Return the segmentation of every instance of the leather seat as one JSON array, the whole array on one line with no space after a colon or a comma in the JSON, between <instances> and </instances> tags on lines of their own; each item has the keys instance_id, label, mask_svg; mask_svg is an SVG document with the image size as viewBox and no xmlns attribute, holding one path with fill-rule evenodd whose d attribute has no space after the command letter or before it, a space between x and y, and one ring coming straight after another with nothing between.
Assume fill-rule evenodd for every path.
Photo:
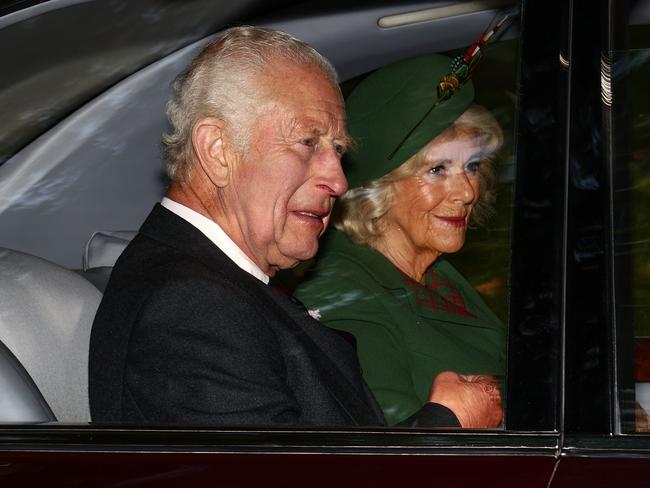
<instances>
[{"instance_id":1,"label":"leather seat","mask_svg":"<svg viewBox=\"0 0 650 488\"><path fill-rule=\"evenodd\" d=\"M55 421L56 418L32 379L21 364L6 346L0 342L0 392L0 422L23 423Z\"/></svg>"},{"instance_id":2,"label":"leather seat","mask_svg":"<svg viewBox=\"0 0 650 488\"><path fill-rule=\"evenodd\" d=\"M92 234L85 247L82 261L83 267L80 274L94 285L100 292L104 292L114 265L120 255L129 243L137 233L136 231L97 231Z\"/></svg>"},{"instance_id":3,"label":"leather seat","mask_svg":"<svg viewBox=\"0 0 650 488\"><path fill-rule=\"evenodd\" d=\"M95 313L101 299L101 293L89 282L77 274L43 259L16 251L0 249L0 341L5 347L0 347L0 390L3 401L0 405L0 422L39 422L51 420L47 412L48 407L56 419L63 422L90 422L88 399L88 356L90 332ZM39 405L43 398L46 403L45 408ZM4 404L12 406L5 410ZM24 373L19 370L24 366Z\"/></svg>"}]
</instances>

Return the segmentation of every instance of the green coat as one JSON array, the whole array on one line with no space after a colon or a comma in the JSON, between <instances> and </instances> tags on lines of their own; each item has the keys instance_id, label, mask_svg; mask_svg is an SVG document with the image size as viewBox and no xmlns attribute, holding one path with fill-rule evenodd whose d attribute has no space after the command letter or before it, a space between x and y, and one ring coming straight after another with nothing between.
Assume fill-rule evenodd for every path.
<instances>
[{"instance_id":1,"label":"green coat","mask_svg":"<svg viewBox=\"0 0 650 488\"><path fill-rule=\"evenodd\" d=\"M341 231L330 232L316 265L305 282L294 293L316 317L329 326L350 332L355 335L364 377L380 403L389 424L398 423L417 411L427 400L433 378L441 371L450 370L466 374L489 374L503 376L505 372L505 327L466 280L445 259L438 259L426 274L426 287L405 276L381 254L365 246L354 245Z\"/></svg>"}]
</instances>

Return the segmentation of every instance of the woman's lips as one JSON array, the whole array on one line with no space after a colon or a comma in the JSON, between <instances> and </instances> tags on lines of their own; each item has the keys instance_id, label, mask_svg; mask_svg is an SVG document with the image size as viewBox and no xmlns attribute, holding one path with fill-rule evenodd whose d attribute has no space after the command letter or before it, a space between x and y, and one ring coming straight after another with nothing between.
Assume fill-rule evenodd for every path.
<instances>
[{"instance_id":1,"label":"woman's lips","mask_svg":"<svg viewBox=\"0 0 650 488\"><path fill-rule=\"evenodd\" d=\"M450 216L438 216L437 214L436 218L452 226L457 227L465 227L466 225L466 216L460 216L456 217Z\"/></svg>"}]
</instances>

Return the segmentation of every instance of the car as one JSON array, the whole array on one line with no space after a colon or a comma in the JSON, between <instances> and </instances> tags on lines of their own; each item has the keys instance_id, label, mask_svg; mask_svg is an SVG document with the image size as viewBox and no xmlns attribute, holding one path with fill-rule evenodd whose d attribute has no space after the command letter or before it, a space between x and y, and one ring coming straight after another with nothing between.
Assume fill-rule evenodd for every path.
<instances>
[{"instance_id":1,"label":"car","mask_svg":"<svg viewBox=\"0 0 650 488\"><path fill-rule=\"evenodd\" d=\"M568 487L650 486L650 312L650 229L646 217L650 202L649 97L645 94L650 72L650 2L524 1L289 1L53 0L13 2L0 7L0 107L0 397L0 483L4 486L259 486L406 486L427 483L437 486ZM166 126L164 107L172 80L198 51L228 25L246 23L282 29L310 43L336 65L344 94L370 72L393 61L423 52L461 53L497 18L509 11L518 19L487 51L476 74L477 100L491 110L503 125L507 145L500 165L497 216L487 228L470 231L466 248L453 260L508 325L508 369L505 381L505 418L501 428L485 430L380 428L174 427L91 423L87 405L87 344L92 318L114 261L165 189L159 139ZM283 286L291 288L301 277L302 267L278 278Z\"/></svg>"}]
</instances>

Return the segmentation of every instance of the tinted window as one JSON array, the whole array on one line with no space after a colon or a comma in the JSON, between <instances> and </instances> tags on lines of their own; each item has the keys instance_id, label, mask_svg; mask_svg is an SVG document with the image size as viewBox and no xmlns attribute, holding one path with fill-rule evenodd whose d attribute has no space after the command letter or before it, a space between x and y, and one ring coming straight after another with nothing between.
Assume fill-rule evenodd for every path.
<instances>
[{"instance_id":1,"label":"tinted window","mask_svg":"<svg viewBox=\"0 0 650 488\"><path fill-rule=\"evenodd\" d=\"M650 432L650 279L650 222L648 213L650 209L650 100L647 89L650 79L650 27L647 17L647 2L639 2L631 14L627 35L628 49L611 52L611 92L605 91L613 111L612 139L614 242L616 325L621 339L619 343L621 406L623 431Z\"/></svg>"}]
</instances>

